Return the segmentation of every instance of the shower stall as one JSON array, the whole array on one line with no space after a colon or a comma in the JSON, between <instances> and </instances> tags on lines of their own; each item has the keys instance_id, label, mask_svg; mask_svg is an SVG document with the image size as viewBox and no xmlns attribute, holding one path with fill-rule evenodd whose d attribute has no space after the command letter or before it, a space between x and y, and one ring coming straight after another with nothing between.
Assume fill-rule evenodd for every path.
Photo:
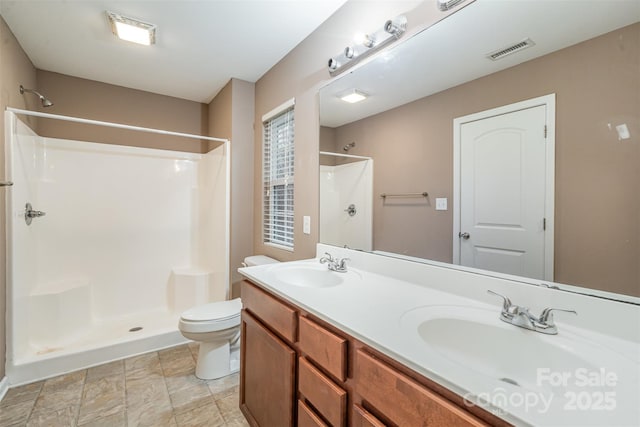
<instances>
[{"instance_id":1,"label":"shower stall","mask_svg":"<svg viewBox=\"0 0 640 427\"><path fill-rule=\"evenodd\" d=\"M136 354L185 342L177 327L180 312L192 306L228 298L229 287L229 141L206 154L150 149L53 138L39 136L16 115L15 110L5 112L7 178L14 183L7 192L7 376L11 384L15 385Z\"/></svg>"},{"instance_id":2,"label":"shower stall","mask_svg":"<svg viewBox=\"0 0 640 427\"><path fill-rule=\"evenodd\" d=\"M320 152L321 158L329 158L333 161L323 161L320 167L320 241L323 243L370 251L373 247L372 235L373 187L373 158L329 152Z\"/></svg>"}]
</instances>

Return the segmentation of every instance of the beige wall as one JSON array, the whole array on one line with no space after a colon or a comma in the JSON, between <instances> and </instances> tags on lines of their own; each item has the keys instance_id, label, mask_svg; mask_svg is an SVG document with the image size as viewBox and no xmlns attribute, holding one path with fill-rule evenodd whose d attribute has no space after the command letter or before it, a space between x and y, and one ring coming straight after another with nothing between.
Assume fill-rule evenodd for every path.
<instances>
[{"instance_id":1,"label":"beige wall","mask_svg":"<svg viewBox=\"0 0 640 427\"><path fill-rule=\"evenodd\" d=\"M35 96L27 97L20 94L19 89L20 84L28 88L36 88L36 69L26 55L3 19L0 16L0 111L4 112L7 107L35 109L39 101ZM0 229L0 373L0 379L4 378L5 370L6 340L6 255L5 251L6 245L6 234L4 225ZM5 192L12 190L0 187L0 224L6 224ZM0 146L0 180L4 180L5 174L5 160L4 137ZM4 121L3 116L0 120L0 135L4 136ZM35 125L33 119L30 124Z\"/></svg>"},{"instance_id":2,"label":"beige wall","mask_svg":"<svg viewBox=\"0 0 640 427\"><path fill-rule=\"evenodd\" d=\"M237 271L245 257L252 255L253 251L253 146L254 132L253 125L255 84L237 79L231 79L227 85L223 88L209 105L209 132L211 136L227 138L231 140L231 231L230 270L232 287L232 297L239 296L238 282L242 279Z\"/></svg>"},{"instance_id":3,"label":"beige wall","mask_svg":"<svg viewBox=\"0 0 640 427\"><path fill-rule=\"evenodd\" d=\"M317 94L319 88L330 79L326 66L327 60L352 43L355 23L371 22L370 28L363 30L368 31L380 28L385 21L402 13L406 13L409 23L406 37L443 18L448 14L440 12L429 2L348 2L261 78L256 83L255 118L256 130L255 134L254 183L254 252L267 255L284 261L315 257L315 247L318 240L319 198L319 128ZM294 251L290 252L265 245L262 238L262 194L261 187L262 165L261 117L290 98L295 98L295 173ZM302 220L305 215L311 216L311 235L305 235L302 231Z\"/></svg>"},{"instance_id":4,"label":"beige wall","mask_svg":"<svg viewBox=\"0 0 640 427\"><path fill-rule=\"evenodd\" d=\"M41 70L37 70L38 89L55 104L46 109L47 113L57 114L131 125L199 135L206 135L208 128L207 105L200 103L75 77ZM202 152L205 143L197 139L190 139L89 125L85 125L55 120L39 120L38 134L47 136L105 143L194 152Z\"/></svg>"},{"instance_id":5,"label":"beige wall","mask_svg":"<svg viewBox=\"0 0 640 427\"><path fill-rule=\"evenodd\" d=\"M341 153L342 149L336 146L336 130L332 128L321 126L319 132L319 151L336 152ZM337 164L336 157L325 155L321 155L319 160L321 165L330 166L334 166Z\"/></svg>"},{"instance_id":6,"label":"beige wall","mask_svg":"<svg viewBox=\"0 0 640 427\"><path fill-rule=\"evenodd\" d=\"M230 80L218 93L212 101L208 105L208 135L213 137L231 139L232 135L232 80ZM208 142L207 152L219 145L219 142Z\"/></svg>"},{"instance_id":7,"label":"beige wall","mask_svg":"<svg viewBox=\"0 0 640 427\"><path fill-rule=\"evenodd\" d=\"M231 282L236 283L232 297L240 296L237 284L242 278L237 271L246 256L253 255L253 213L254 171L253 167L254 159L254 126L255 84L233 78L232 128L231 159L231 247L230 262Z\"/></svg>"},{"instance_id":8,"label":"beige wall","mask_svg":"<svg viewBox=\"0 0 640 427\"><path fill-rule=\"evenodd\" d=\"M454 118L555 92L557 97L555 243L555 280L640 296L640 167L640 94L639 64L640 46L640 24L636 24L577 45L374 116L335 129L335 151L340 152L343 145L352 141L358 144L349 153L375 158L374 193L429 191L428 200L383 203L377 196L374 202L374 248L448 262L452 260L452 216L453 176L452 123ZM608 129L607 124L617 125L624 122L630 127L632 140L618 142L616 133ZM435 211L435 197L448 197L449 211Z\"/></svg>"}]
</instances>

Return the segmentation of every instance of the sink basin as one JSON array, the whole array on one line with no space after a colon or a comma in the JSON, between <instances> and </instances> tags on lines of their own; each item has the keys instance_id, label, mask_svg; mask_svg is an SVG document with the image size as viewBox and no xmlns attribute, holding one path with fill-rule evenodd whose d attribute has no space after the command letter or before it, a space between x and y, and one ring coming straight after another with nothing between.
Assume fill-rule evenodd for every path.
<instances>
[{"instance_id":1,"label":"sink basin","mask_svg":"<svg viewBox=\"0 0 640 427\"><path fill-rule=\"evenodd\" d=\"M293 286L312 288L328 288L338 286L344 283L345 279L357 277L357 274L351 271L340 273L331 271L324 265L307 263L303 265L275 266L272 270L275 278L282 283Z\"/></svg>"},{"instance_id":2,"label":"sink basin","mask_svg":"<svg viewBox=\"0 0 640 427\"><path fill-rule=\"evenodd\" d=\"M601 368L607 367L614 371L633 362L598 344L559 327L559 335L546 335L514 326L499 320L499 308L492 310L466 306L425 306L406 312L401 319L401 326L415 332L416 339L424 348L452 369L461 370L505 383L531 390L556 392L571 388L577 381L571 380L558 384L551 375L567 373L574 376L577 368L583 368L588 373L600 372Z\"/></svg>"}]
</instances>

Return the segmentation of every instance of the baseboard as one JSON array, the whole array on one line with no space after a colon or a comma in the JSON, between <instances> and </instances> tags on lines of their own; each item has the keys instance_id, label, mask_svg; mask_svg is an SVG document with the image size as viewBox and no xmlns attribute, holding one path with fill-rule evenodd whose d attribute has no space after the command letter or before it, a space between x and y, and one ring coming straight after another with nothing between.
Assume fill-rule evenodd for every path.
<instances>
[{"instance_id":1,"label":"baseboard","mask_svg":"<svg viewBox=\"0 0 640 427\"><path fill-rule=\"evenodd\" d=\"M9 382L7 377L5 375L0 382L0 401L2 401L2 400L6 394L9 388Z\"/></svg>"}]
</instances>

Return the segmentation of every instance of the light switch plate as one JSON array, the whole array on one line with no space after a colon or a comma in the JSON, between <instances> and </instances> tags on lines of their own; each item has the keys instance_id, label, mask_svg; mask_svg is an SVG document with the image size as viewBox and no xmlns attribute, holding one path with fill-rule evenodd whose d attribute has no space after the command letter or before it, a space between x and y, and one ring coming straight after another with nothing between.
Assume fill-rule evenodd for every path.
<instances>
[{"instance_id":1,"label":"light switch plate","mask_svg":"<svg viewBox=\"0 0 640 427\"><path fill-rule=\"evenodd\" d=\"M306 234L310 234L310 216L303 216L303 233Z\"/></svg>"},{"instance_id":2,"label":"light switch plate","mask_svg":"<svg viewBox=\"0 0 640 427\"><path fill-rule=\"evenodd\" d=\"M441 210L446 211L447 209L447 198L436 198L436 210Z\"/></svg>"},{"instance_id":3,"label":"light switch plate","mask_svg":"<svg viewBox=\"0 0 640 427\"><path fill-rule=\"evenodd\" d=\"M622 124L615 127L618 134L618 140L622 140L629 139L630 137L630 133L627 125L626 124Z\"/></svg>"}]
</instances>

